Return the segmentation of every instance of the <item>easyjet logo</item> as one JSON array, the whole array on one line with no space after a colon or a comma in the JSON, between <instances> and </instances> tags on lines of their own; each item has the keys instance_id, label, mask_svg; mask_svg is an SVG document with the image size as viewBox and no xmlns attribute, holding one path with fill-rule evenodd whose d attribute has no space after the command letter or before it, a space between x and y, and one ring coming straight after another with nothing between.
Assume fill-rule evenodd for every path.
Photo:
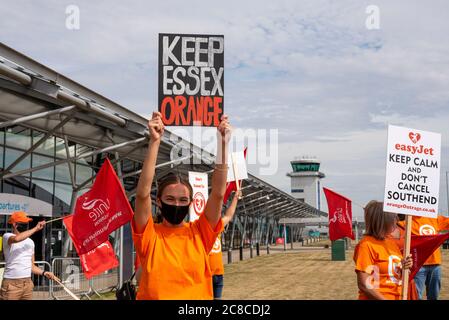
<instances>
[{"instance_id":1,"label":"easyjet logo","mask_svg":"<svg viewBox=\"0 0 449 320\"><path fill-rule=\"evenodd\" d=\"M396 145L395 143L395 149L398 150L408 152L412 154L417 154L434 155L434 149L432 148L427 148L422 145L416 145L421 138L421 134L413 132L409 132L408 136L411 141L414 145L401 144L397 143Z\"/></svg>"},{"instance_id":2,"label":"easyjet logo","mask_svg":"<svg viewBox=\"0 0 449 320\"><path fill-rule=\"evenodd\" d=\"M421 226L420 226L419 230L419 234L422 235L435 235L436 233L436 231L434 227L430 225L426 224Z\"/></svg>"},{"instance_id":3,"label":"easyjet logo","mask_svg":"<svg viewBox=\"0 0 449 320\"><path fill-rule=\"evenodd\" d=\"M417 154L434 155L434 149L432 148L426 148L422 145L417 146L401 144L397 143L399 144L395 144L395 149L398 150L408 152L412 154Z\"/></svg>"}]
</instances>

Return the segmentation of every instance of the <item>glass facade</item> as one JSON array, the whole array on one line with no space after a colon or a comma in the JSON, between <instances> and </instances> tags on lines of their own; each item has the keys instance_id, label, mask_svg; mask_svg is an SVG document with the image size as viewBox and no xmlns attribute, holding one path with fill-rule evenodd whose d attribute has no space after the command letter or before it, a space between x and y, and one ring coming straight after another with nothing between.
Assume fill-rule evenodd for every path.
<instances>
[{"instance_id":1,"label":"glass facade","mask_svg":"<svg viewBox=\"0 0 449 320\"><path fill-rule=\"evenodd\" d=\"M69 213L72 194L72 186L70 172L68 163L60 164L56 166L49 164L68 158L64 140L56 137L50 137L32 152L8 170L13 173L31 168L48 165L49 166L30 173L26 173L0 181L0 192L24 195L44 201L52 205L54 218ZM0 129L0 170L4 171L29 149L32 145L44 138L44 133L31 129L19 126ZM43 260L50 261L51 258L63 255L63 245L68 236L60 219L46 226L45 234L39 233L33 236L36 250L35 255L36 261ZM113 160L113 155L101 154L70 162L77 186L96 175L106 156ZM92 148L77 144L69 141L67 146L70 156L80 155L92 150ZM122 160L122 170L123 174L141 169L141 164L128 160ZM134 189L137 183L138 175L124 178L125 190L129 191ZM0 235L10 230L7 224L7 215L0 215ZM31 228L42 218L34 217ZM78 195L83 193L89 189L82 189ZM51 246L42 244L50 242Z\"/></svg>"},{"instance_id":2,"label":"glass facade","mask_svg":"<svg viewBox=\"0 0 449 320\"><path fill-rule=\"evenodd\" d=\"M318 163L291 163L293 171L296 172L318 172L320 167L320 164Z\"/></svg>"}]
</instances>

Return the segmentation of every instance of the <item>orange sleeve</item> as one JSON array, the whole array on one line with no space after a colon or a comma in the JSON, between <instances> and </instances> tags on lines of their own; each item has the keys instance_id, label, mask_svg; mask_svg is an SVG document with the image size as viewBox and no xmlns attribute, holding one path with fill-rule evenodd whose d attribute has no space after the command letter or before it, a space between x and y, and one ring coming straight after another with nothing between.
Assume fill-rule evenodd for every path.
<instances>
[{"instance_id":1,"label":"orange sleeve","mask_svg":"<svg viewBox=\"0 0 449 320\"><path fill-rule=\"evenodd\" d=\"M444 231L449 230L449 218L444 216L438 216L438 223L439 231Z\"/></svg>"},{"instance_id":2,"label":"orange sleeve","mask_svg":"<svg viewBox=\"0 0 449 320\"><path fill-rule=\"evenodd\" d=\"M225 225L222 223L221 224L221 229L219 231L220 235L223 231L224 232ZM221 223L223 221L221 218Z\"/></svg>"},{"instance_id":3,"label":"orange sleeve","mask_svg":"<svg viewBox=\"0 0 449 320\"><path fill-rule=\"evenodd\" d=\"M136 249L137 254L142 258L146 256L147 254L150 241L150 237L154 232L154 223L151 215L144 230L142 233L137 233L134 219L131 220L132 234L134 245Z\"/></svg>"},{"instance_id":4,"label":"orange sleeve","mask_svg":"<svg viewBox=\"0 0 449 320\"><path fill-rule=\"evenodd\" d=\"M215 242L217 238L220 233L224 229L222 221L222 219L220 219L214 229L213 230L207 219L204 213L193 223L197 226L197 227L200 233L202 241L204 245L206 252L209 253L212 249Z\"/></svg>"},{"instance_id":5,"label":"orange sleeve","mask_svg":"<svg viewBox=\"0 0 449 320\"><path fill-rule=\"evenodd\" d=\"M374 265L374 261L369 245L365 242L358 244L354 253L355 270L358 271L366 272L368 268L369 267L373 265Z\"/></svg>"}]
</instances>

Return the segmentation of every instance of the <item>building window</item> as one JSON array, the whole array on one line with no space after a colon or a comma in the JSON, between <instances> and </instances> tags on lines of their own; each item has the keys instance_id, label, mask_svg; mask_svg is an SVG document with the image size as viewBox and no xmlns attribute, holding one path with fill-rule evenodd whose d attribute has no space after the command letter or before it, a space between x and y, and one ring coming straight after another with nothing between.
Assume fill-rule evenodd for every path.
<instances>
[{"instance_id":1,"label":"building window","mask_svg":"<svg viewBox=\"0 0 449 320\"><path fill-rule=\"evenodd\" d=\"M14 127L9 127L6 131L6 145L9 146L13 147L18 149L27 150L31 147L31 141L30 130L26 128L18 126L12 126Z\"/></svg>"},{"instance_id":2,"label":"building window","mask_svg":"<svg viewBox=\"0 0 449 320\"><path fill-rule=\"evenodd\" d=\"M24 154L24 153L25 152L10 148L5 148L5 168L7 168L21 156ZM29 169L31 164L31 158L28 154L25 158L11 169L11 172L16 172L22 170ZM21 176L25 176L29 177L29 173L21 175Z\"/></svg>"},{"instance_id":3,"label":"building window","mask_svg":"<svg viewBox=\"0 0 449 320\"><path fill-rule=\"evenodd\" d=\"M319 171L320 165L319 163L293 163L292 166L294 172L309 172L307 171L317 172Z\"/></svg>"},{"instance_id":4,"label":"building window","mask_svg":"<svg viewBox=\"0 0 449 320\"><path fill-rule=\"evenodd\" d=\"M291 192L294 193L303 193L304 191L304 189L292 189Z\"/></svg>"},{"instance_id":5,"label":"building window","mask_svg":"<svg viewBox=\"0 0 449 320\"><path fill-rule=\"evenodd\" d=\"M44 169L41 169L33 172L32 175L33 178L39 178L52 180L54 179L53 174L54 176L54 166L51 166ZM50 164L54 162L54 158L52 158L35 154L33 154L32 159L32 164L33 168L48 164Z\"/></svg>"}]
</instances>

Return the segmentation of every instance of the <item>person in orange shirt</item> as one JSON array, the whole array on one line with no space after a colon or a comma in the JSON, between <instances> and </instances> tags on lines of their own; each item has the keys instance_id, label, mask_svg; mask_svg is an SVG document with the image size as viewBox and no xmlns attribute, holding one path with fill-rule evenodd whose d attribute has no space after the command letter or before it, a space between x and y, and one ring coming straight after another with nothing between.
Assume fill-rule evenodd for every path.
<instances>
[{"instance_id":1,"label":"person in orange shirt","mask_svg":"<svg viewBox=\"0 0 449 320\"><path fill-rule=\"evenodd\" d=\"M163 219L161 224L154 224L152 216L151 188L154 176L158 150L164 130L161 113L155 111L148 124L150 139L146 156L139 179L136 191L135 213L132 222L133 239L142 270L136 300L156 300L160 299L169 300L209 300L213 299L212 282L212 276L210 270L208 255L222 227L221 213L226 186L227 174L227 153L231 132L231 128L227 116L223 116L217 130L217 154L215 167L212 177L212 189L205 207L204 213L196 221L187 223L184 220L189 211L192 200L192 188L187 179L171 173L159 181L156 199L156 205L159 209Z\"/></svg>"},{"instance_id":2,"label":"person in orange shirt","mask_svg":"<svg viewBox=\"0 0 449 320\"><path fill-rule=\"evenodd\" d=\"M222 296L222 292L224 284L223 281L224 269L222 257L221 238L221 233L217 238L211 251L209 254L209 261L212 274L214 300L220 300ZM241 191L235 192L231 203L222 219L223 228L231 221L234 215L237 206L238 200L241 196Z\"/></svg>"},{"instance_id":3,"label":"person in orange shirt","mask_svg":"<svg viewBox=\"0 0 449 320\"><path fill-rule=\"evenodd\" d=\"M426 261L416 274L414 279L418 293L419 299L423 299L424 289L426 289L427 300L437 300L438 298L441 286L441 250L437 249ZM412 219L412 228L411 230L413 235L435 235L445 231L449 230L449 218L442 216L438 216L438 218L432 218L413 216ZM402 228L404 228L405 224L402 220L398 225Z\"/></svg>"},{"instance_id":4,"label":"person in orange shirt","mask_svg":"<svg viewBox=\"0 0 449 320\"><path fill-rule=\"evenodd\" d=\"M382 211L384 203L372 200L366 205L364 210L366 229L366 233L355 249L353 259L355 263L355 271L357 275L357 282L359 290L359 300L366 300L370 299L381 300L397 300L401 299L402 280L402 270L412 268L412 261L411 254L404 260L400 249L396 242L389 236L396 230L397 214Z\"/></svg>"}]
</instances>

